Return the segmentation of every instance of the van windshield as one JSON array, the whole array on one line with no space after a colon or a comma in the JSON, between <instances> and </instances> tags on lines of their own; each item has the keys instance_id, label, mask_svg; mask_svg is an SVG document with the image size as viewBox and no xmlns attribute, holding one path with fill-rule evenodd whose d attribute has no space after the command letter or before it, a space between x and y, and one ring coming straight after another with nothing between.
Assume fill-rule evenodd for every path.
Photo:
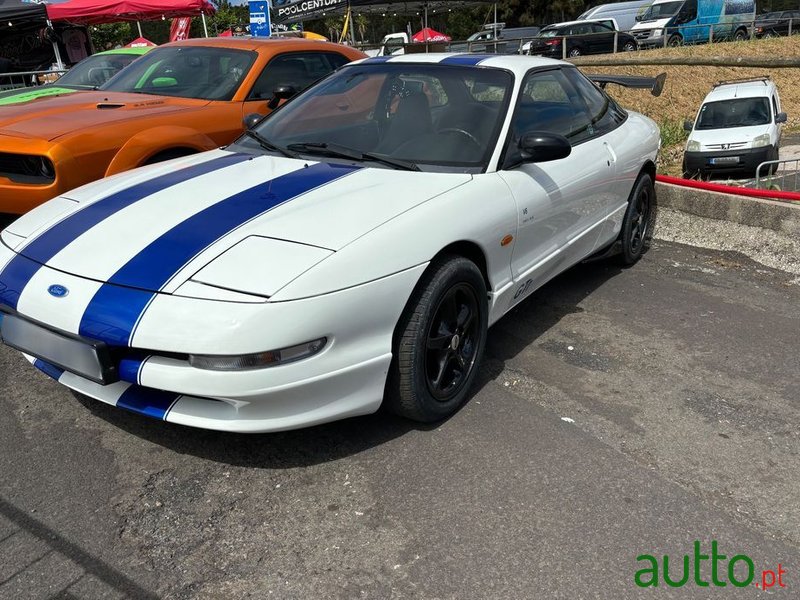
<instances>
[{"instance_id":1,"label":"van windshield","mask_svg":"<svg viewBox=\"0 0 800 600\"><path fill-rule=\"evenodd\" d=\"M741 98L707 103L702 106L696 128L700 130L751 126L769 124L771 119L768 99L764 97Z\"/></svg>"},{"instance_id":2,"label":"van windshield","mask_svg":"<svg viewBox=\"0 0 800 600\"><path fill-rule=\"evenodd\" d=\"M643 13L641 20L644 21L668 18L676 15L683 4L683 1L675 1L671 2L666 2L652 5Z\"/></svg>"}]
</instances>

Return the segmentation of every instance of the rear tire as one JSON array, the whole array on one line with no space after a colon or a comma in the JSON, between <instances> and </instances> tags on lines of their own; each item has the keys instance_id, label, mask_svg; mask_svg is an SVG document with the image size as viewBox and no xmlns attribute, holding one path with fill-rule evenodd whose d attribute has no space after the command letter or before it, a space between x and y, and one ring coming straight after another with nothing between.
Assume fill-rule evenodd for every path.
<instances>
[{"instance_id":1,"label":"rear tire","mask_svg":"<svg viewBox=\"0 0 800 600\"><path fill-rule=\"evenodd\" d=\"M579 47L575 47L568 51L568 57L573 58L574 58L578 57L582 55L582 53Z\"/></svg>"},{"instance_id":2,"label":"rear tire","mask_svg":"<svg viewBox=\"0 0 800 600\"><path fill-rule=\"evenodd\" d=\"M474 263L460 256L445 256L434 261L426 270L408 302L395 331L394 357L387 382L386 407L396 414L420 422L433 422L451 416L463 403L475 378L486 341L488 322L488 313L486 287L482 273Z\"/></svg>"},{"instance_id":3,"label":"rear tire","mask_svg":"<svg viewBox=\"0 0 800 600\"><path fill-rule=\"evenodd\" d=\"M654 186L651 176L646 173L642 173L637 180L631 195L623 222L620 234L621 249L620 260L624 266L629 266L637 262L649 247L652 236L654 222L656 199Z\"/></svg>"},{"instance_id":4,"label":"rear tire","mask_svg":"<svg viewBox=\"0 0 800 600\"><path fill-rule=\"evenodd\" d=\"M746 30L742 29L740 29L735 32L734 37L734 41L743 41L747 39L748 38Z\"/></svg>"}]
</instances>

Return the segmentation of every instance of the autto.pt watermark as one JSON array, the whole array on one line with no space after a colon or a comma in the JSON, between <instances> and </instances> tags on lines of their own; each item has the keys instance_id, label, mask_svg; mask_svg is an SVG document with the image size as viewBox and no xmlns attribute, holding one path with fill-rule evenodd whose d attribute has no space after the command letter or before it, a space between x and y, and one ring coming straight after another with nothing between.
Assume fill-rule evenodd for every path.
<instances>
[{"instance_id":1,"label":"autto.pt watermark","mask_svg":"<svg viewBox=\"0 0 800 600\"><path fill-rule=\"evenodd\" d=\"M637 555L637 570L634 576L635 585L643 588L664 586L676 588L688 585L702 587L725 587L730 586L742 588L753 585L760 590L787 588L787 571L780 562L776 568L770 568L757 571L752 559L743 553L730 556L721 553L717 541L711 541L710 550L705 549L705 553L700 541L694 541L693 553L674 558L664 554L660 561L657 556L650 554Z\"/></svg>"}]
</instances>

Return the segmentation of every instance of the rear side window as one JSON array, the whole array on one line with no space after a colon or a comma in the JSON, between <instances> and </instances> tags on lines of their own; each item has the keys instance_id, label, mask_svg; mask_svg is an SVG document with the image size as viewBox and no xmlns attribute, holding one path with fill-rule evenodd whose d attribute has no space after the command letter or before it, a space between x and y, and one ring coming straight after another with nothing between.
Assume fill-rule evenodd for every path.
<instances>
[{"instance_id":1,"label":"rear side window","mask_svg":"<svg viewBox=\"0 0 800 600\"><path fill-rule=\"evenodd\" d=\"M272 98L274 90L280 86L292 86L298 91L302 91L318 80L326 76L341 66L349 62L347 58L339 54L330 52L294 52L276 56L267 64L254 85L248 98L249 100L268 99Z\"/></svg>"}]
</instances>

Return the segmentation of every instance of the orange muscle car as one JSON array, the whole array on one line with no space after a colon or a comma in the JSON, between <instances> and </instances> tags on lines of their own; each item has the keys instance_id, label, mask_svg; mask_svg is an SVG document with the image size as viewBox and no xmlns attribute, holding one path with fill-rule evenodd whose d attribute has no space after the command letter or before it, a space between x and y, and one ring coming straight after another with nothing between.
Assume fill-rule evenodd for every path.
<instances>
[{"instance_id":1,"label":"orange muscle car","mask_svg":"<svg viewBox=\"0 0 800 600\"><path fill-rule=\"evenodd\" d=\"M0 213L21 214L51 198L83 184L142 165L219 147L232 141L243 132L243 118L252 113L268 114L276 88L286 86L301 90L346 63L367 56L353 48L326 42L302 39L259 40L247 38L214 38L181 41L155 48L95 91L38 99L27 103L0 106ZM292 90L282 90L281 99Z\"/></svg>"}]
</instances>

